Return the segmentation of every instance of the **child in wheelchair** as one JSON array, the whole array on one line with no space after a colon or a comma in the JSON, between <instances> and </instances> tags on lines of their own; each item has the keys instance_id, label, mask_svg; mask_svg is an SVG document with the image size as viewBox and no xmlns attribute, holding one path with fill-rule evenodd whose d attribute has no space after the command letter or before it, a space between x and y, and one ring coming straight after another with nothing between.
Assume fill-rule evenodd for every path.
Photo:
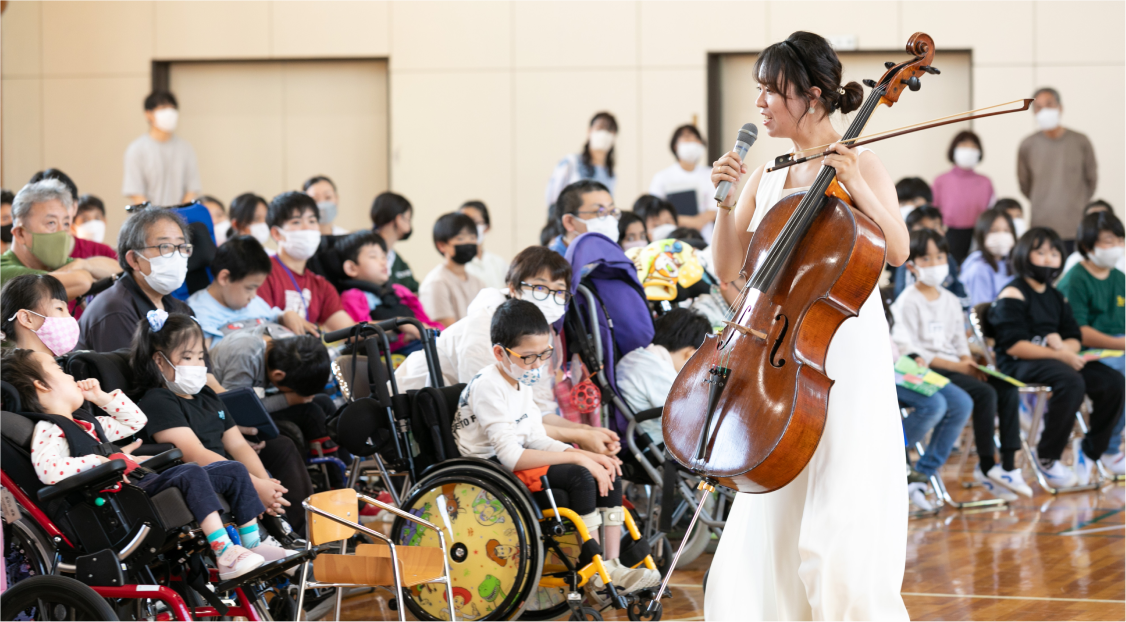
<instances>
[{"instance_id":1,"label":"child in wheelchair","mask_svg":"<svg viewBox=\"0 0 1126 622\"><path fill-rule=\"evenodd\" d=\"M31 446L32 464L39 479L50 486L116 458L127 462L126 481L153 495L171 487L179 488L194 517L206 534L222 580L236 578L270 561L287 557L287 551L264 540L259 536L257 516L265 511L243 466L235 462L225 461L201 467L195 464L180 464L157 474L140 464L147 457L129 455L140 441L119 449L112 442L135 434L145 426L148 418L120 389L105 394L96 378L76 382L50 355L25 349L13 349L3 354L4 379L15 387L25 412L38 415ZM216 492L222 493L229 501L237 521L242 546L233 543L220 519L221 506ZM94 416L82 409L86 400L105 411L108 416Z\"/></svg>"},{"instance_id":2,"label":"child in wheelchair","mask_svg":"<svg viewBox=\"0 0 1126 622\"><path fill-rule=\"evenodd\" d=\"M624 523L620 461L615 458L578 449L551 438L546 433L530 389L543 373L551 373L547 361L552 358L551 330L543 314L536 305L524 300L508 300L498 307L492 321L490 333L495 363L485 367L469 382L461 396L452 431L462 456L496 460L532 487L545 475L551 488L566 491L571 509L578 514L597 540L597 527L605 525L605 564L612 582L622 594L658 585L661 579L659 572L644 567L632 569L619 562L621 527Z\"/></svg>"}]
</instances>

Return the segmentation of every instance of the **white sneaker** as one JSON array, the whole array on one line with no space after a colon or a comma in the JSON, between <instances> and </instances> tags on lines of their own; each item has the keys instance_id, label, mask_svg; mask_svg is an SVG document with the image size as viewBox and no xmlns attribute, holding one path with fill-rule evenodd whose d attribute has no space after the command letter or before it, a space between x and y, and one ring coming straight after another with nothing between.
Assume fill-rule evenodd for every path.
<instances>
[{"instance_id":1,"label":"white sneaker","mask_svg":"<svg viewBox=\"0 0 1126 622\"><path fill-rule=\"evenodd\" d=\"M1075 439L1072 444L1074 456L1074 462L1073 466L1076 476L1076 486L1086 486L1093 482L1097 482L1098 475L1095 472L1096 466L1095 461L1090 459L1082 450L1082 439Z\"/></svg>"},{"instance_id":2,"label":"white sneaker","mask_svg":"<svg viewBox=\"0 0 1126 622\"><path fill-rule=\"evenodd\" d=\"M996 498L1000 498L1006 501L1014 501L1018 499L1018 496L1006 488L999 485L992 480L983 473L979 464L974 469L974 476L976 481L981 484L983 488Z\"/></svg>"},{"instance_id":3,"label":"white sneaker","mask_svg":"<svg viewBox=\"0 0 1126 622\"><path fill-rule=\"evenodd\" d=\"M1024 496L1031 499L1033 495L1032 488L1024 481L1022 473L1020 469L1015 469L1011 471L1007 471L999 464L995 464L987 474L988 478L994 482L1016 493Z\"/></svg>"},{"instance_id":4,"label":"white sneaker","mask_svg":"<svg viewBox=\"0 0 1126 622\"><path fill-rule=\"evenodd\" d=\"M1111 474L1119 476L1126 475L1126 453L1119 453L1113 454L1104 454L1100 459L1104 466Z\"/></svg>"},{"instance_id":5,"label":"white sneaker","mask_svg":"<svg viewBox=\"0 0 1126 622\"><path fill-rule=\"evenodd\" d=\"M1050 486L1057 489L1075 486L1077 479L1076 471L1061 463L1058 459L1050 463L1047 467L1042 466L1043 473Z\"/></svg>"},{"instance_id":6,"label":"white sneaker","mask_svg":"<svg viewBox=\"0 0 1126 622\"><path fill-rule=\"evenodd\" d=\"M260 555L240 546L231 544L217 559L217 563L220 579L224 581L239 577L265 564L265 559Z\"/></svg>"},{"instance_id":7,"label":"white sneaker","mask_svg":"<svg viewBox=\"0 0 1126 622\"><path fill-rule=\"evenodd\" d=\"M934 511L934 506L927 497L927 485L924 483L908 483L908 493L910 502L920 510L926 512L930 512Z\"/></svg>"},{"instance_id":8,"label":"white sneaker","mask_svg":"<svg viewBox=\"0 0 1126 622\"><path fill-rule=\"evenodd\" d=\"M627 594L642 589L654 587L660 585L662 578L658 571L644 567L630 568L622 565L618 559L603 561L604 565L616 590L620 594ZM596 573L592 580L598 588L603 587L600 575Z\"/></svg>"}]
</instances>

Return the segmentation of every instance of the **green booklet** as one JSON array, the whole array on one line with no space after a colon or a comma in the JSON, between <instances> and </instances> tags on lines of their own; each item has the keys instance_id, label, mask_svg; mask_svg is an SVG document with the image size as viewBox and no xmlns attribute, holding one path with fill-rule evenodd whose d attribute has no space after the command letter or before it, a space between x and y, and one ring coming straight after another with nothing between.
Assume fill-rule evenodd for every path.
<instances>
[{"instance_id":1,"label":"green booklet","mask_svg":"<svg viewBox=\"0 0 1126 622\"><path fill-rule=\"evenodd\" d=\"M897 361L894 367L896 374L896 385L918 392L929 397L950 383L949 379L925 367L921 366L910 356L902 355Z\"/></svg>"},{"instance_id":2,"label":"green booklet","mask_svg":"<svg viewBox=\"0 0 1126 622\"><path fill-rule=\"evenodd\" d=\"M1012 377L1002 373L993 368L981 365L977 365L978 369L987 374L1006 381L1018 387L1024 387L1028 385Z\"/></svg>"},{"instance_id":3,"label":"green booklet","mask_svg":"<svg viewBox=\"0 0 1126 622\"><path fill-rule=\"evenodd\" d=\"M1079 352L1079 355L1087 361L1092 361L1107 358L1112 358L1121 357L1125 354L1123 350L1095 349L1090 349Z\"/></svg>"}]
</instances>

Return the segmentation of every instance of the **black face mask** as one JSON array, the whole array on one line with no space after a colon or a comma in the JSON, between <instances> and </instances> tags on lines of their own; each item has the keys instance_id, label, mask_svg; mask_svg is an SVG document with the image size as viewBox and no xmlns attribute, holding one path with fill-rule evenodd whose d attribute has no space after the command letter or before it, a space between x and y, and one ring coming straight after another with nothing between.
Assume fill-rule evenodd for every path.
<instances>
[{"instance_id":1,"label":"black face mask","mask_svg":"<svg viewBox=\"0 0 1126 622\"><path fill-rule=\"evenodd\" d=\"M12 224L8 224L0 226L0 241L8 244L12 243Z\"/></svg>"},{"instance_id":2,"label":"black face mask","mask_svg":"<svg viewBox=\"0 0 1126 622\"><path fill-rule=\"evenodd\" d=\"M453 246L455 250L452 260L459 265L464 265L470 262L477 255L478 249L478 245L474 243L470 244L461 244Z\"/></svg>"},{"instance_id":3,"label":"black face mask","mask_svg":"<svg viewBox=\"0 0 1126 622\"><path fill-rule=\"evenodd\" d=\"M405 233L400 235L398 239L400 241L407 241L411 236L413 232L413 228L412 230L408 231Z\"/></svg>"},{"instance_id":4,"label":"black face mask","mask_svg":"<svg viewBox=\"0 0 1126 622\"><path fill-rule=\"evenodd\" d=\"M1049 267L1033 265L1029 265L1028 267L1032 277L1033 278L1042 284L1048 284L1052 282L1060 272L1060 268L1056 267Z\"/></svg>"}]
</instances>

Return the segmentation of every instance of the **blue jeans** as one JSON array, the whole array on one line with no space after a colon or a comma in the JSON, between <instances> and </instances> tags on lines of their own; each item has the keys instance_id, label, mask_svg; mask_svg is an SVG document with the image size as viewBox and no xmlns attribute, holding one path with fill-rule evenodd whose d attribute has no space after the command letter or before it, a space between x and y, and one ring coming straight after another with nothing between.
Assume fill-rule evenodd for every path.
<instances>
[{"instance_id":1,"label":"blue jeans","mask_svg":"<svg viewBox=\"0 0 1126 622\"><path fill-rule=\"evenodd\" d=\"M1126 416L1120 415L1113 429L1111 437L1111 444L1108 453L1118 453L1126 420ZM1098 362L1126 375L1126 356L1122 357L1102 359Z\"/></svg>"},{"instance_id":2,"label":"blue jeans","mask_svg":"<svg viewBox=\"0 0 1126 622\"><path fill-rule=\"evenodd\" d=\"M947 460L954 444L970 416L973 408L973 402L967 392L951 383L930 397L902 387L896 387L898 398L901 404L914 409L903 422L907 446L912 446L923 439L928 431L933 430L925 455L921 457L915 466L916 471L928 476L933 475Z\"/></svg>"},{"instance_id":3,"label":"blue jeans","mask_svg":"<svg viewBox=\"0 0 1126 622\"><path fill-rule=\"evenodd\" d=\"M250 523L266 510L259 498L245 466L236 461L223 460L202 467L193 463L174 466L158 474L152 474L138 481L137 485L151 496L171 487L179 488L196 521L201 522L212 512L223 512L217 495L222 494L226 498L239 525Z\"/></svg>"}]
</instances>

